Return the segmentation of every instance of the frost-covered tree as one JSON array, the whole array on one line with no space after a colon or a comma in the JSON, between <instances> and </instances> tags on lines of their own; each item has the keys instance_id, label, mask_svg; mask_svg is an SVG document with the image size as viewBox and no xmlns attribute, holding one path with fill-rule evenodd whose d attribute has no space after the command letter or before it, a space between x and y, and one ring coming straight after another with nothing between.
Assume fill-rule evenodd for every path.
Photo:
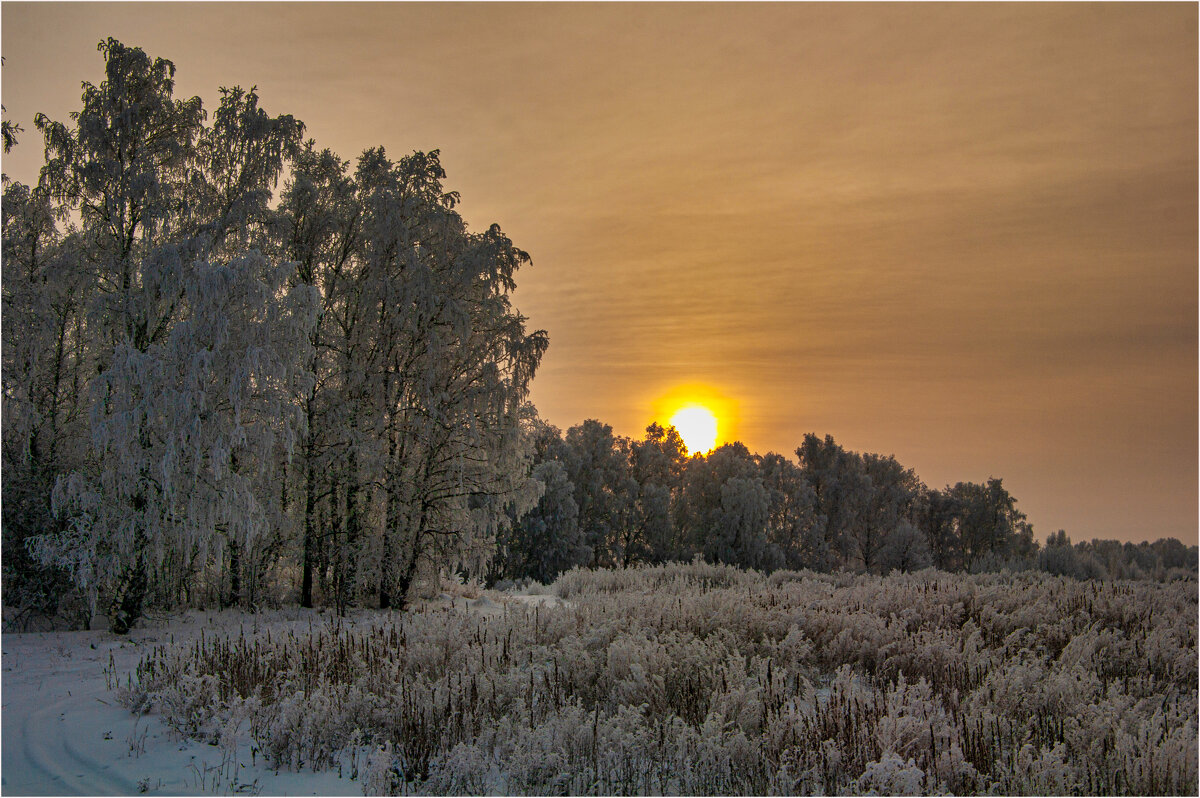
<instances>
[{"instance_id":1,"label":"frost-covered tree","mask_svg":"<svg viewBox=\"0 0 1200 798\"><path fill-rule=\"evenodd\" d=\"M853 551L853 532L858 522L862 506L861 498L865 491L864 483L865 477L854 453L845 451L829 434L823 439L812 433L806 435L796 452L804 477L814 492L816 512L824 519L824 539L819 549L834 556L840 561Z\"/></svg>"},{"instance_id":2,"label":"frost-covered tree","mask_svg":"<svg viewBox=\"0 0 1200 798\"><path fill-rule=\"evenodd\" d=\"M179 310L178 302L192 257L197 254L199 241L189 235L193 222L185 210L195 167L195 141L202 128L204 114L200 99L174 100L174 64L109 39L98 45L105 59L105 79L98 87L85 81L81 110L72 114L72 124L53 121L41 113L34 119L45 140L46 152L43 181L53 195L78 213L96 296L90 315L106 348L100 352L99 368L107 368L117 347L127 345L140 352L165 338Z\"/></svg>"},{"instance_id":3,"label":"frost-covered tree","mask_svg":"<svg viewBox=\"0 0 1200 798\"><path fill-rule=\"evenodd\" d=\"M768 495L759 478L745 479L736 477L725 480L721 485L720 509L711 516L712 525L706 538L706 552L714 561L737 563L750 567L769 568L778 564L768 557L765 534L769 504Z\"/></svg>"},{"instance_id":4,"label":"frost-covered tree","mask_svg":"<svg viewBox=\"0 0 1200 798\"><path fill-rule=\"evenodd\" d=\"M254 92L226 91L211 128L204 126L200 99L174 100L174 65L109 39L99 46L105 58L105 80L98 86L84 83L83 106L68 125L37 116L48 154L42 184L80 219L79 248L90 287L87 332L98 369L89 386L91 445L83 466L59 477L53 500L64 523L35 541L40 557L68 568L93 605L105 599L114 631L127 630L147 598L161 602L185 600L198 581L228 600L245 600L280 549L281 522L274 474L300 421L289 412L288 397L305 381L301 362L312 317L310 292L287 290L291 267L270 264L256 249L271 188L300 132L291 117L269 118L258 109Z\"/></svg>"},{"instance_id":5,"label":"frost-covered tree","mask_svg":"<svg viewBox=\"0 0 1200 798\"><path fill-rule=\"evenodd\" d=\"M1196 569L1196 546L1188 547L1176 538L1159 538L1149 545L1155 552L1158 557L1162 567L1166 569Z\"/></svg>"},{"instance_id":6,"label":"frost-covered tree","mask_svg":"<svg viewBox=\"0 0 1200 798\"><path fill-rule=\"evenodd\" d=\"M843 449L829 435L823 440L809 433L797 452L805 478L815 491L817 511L826 519L825 541L830 550L839 552L843 565L878 572L883 566L881 559L892 535L904 520L914 525L920 515L925 488L911 469L906 469L892 457L869 453L861 454Z\"/></svg>"},{"instance_id":7,"label":"frost-covered tree","mask_svg":"<svg viewBox=\"0 0 1200 798\"><path fill-rule=\"evenodd\" d=\"M1033 544L1032 528L1026 521L1025 515L1016 508L1016 499L1004 488L1000 479L990 478L985 484L966 482L957 483L946 491L955 499L957 514L958 543L964 568L969 571L987 556L1002 557L1012 556L1026 558L1032 555L1036 550Z\"/></svg>"},{"instance_id":8,"label":"frost-covered tree","mask_svg":"<svg viewBox=\"0 0 1200 798\"><path fill-rule=\"evenodd\" d=\"M775 564L766 561L768 552L766 539L769 497L760 474L756 458L740 441L718 447L706 456L693 457L689 462L685 476L683 498L684 509L681 520L681 534L695 553L701 554L710 561L741 565L745 567L769 567Z\"/></svg>"},{"instance_id":9,"label":"frost-covered tree","mask_svg":"<svg viewBox=\"0 0 1200 798\"><path fill-rule=\"evenodd\" d=\"M960 505L958 497L949 487L944 490L932 489L927 491L920 505L920 516L918 527L924 530L933 564L941 569L949 571L961 569L962 565L962 556L959 533Z\"/></svg>"},{"instance_id":10,"label":"frost-covered tree","mask_svg":"<svg viewBox=\"0 0 1200 798\"><path fill-rule=\"evenodd\" d=\"M1084 543L1072 546L1069 538L1064 530L1059 530L1047 539L1046 546L1038 552L1037 560L1039 569L1057 576L1068 576L1077 579L1103 579L1109 574L1094 553L1091 545Z\"/></svg>"},{"instance_id":11,"label":"frost-covered tree","mask_svg":"<svg viewBox=\"0 0 1200 798\"><path fill-rule=\"evenodd\" d=\"M880 571L885 573L892 570L909 571L921 569L932 565L932 559L925 534L907 519L901 519L888 538L878 560Z\"/></svg>"},{"instance_id":12,"label":"frost-covered tree","mask_svg":"<svg viewBox=\"0 0 1200 798\"><path fill-rule=\"evenodd\" d=\"M273 484L281 455L293 446L295 429L302 420L287 405L295 383L305 379L301 361L313 303L303 291L283 292L291 267L272 267L259 255L253 253L224 265L197 263L188 282L185 317L173 327L167 340L141 352L126 344L114 351L111 365L92 382L92 451L87 468L59 480L54 501L69 522L65 530L40 540L42 554L67 566L93 602L102 596L110 598L109 617L115 631L126 629L137 617L144 597L166 604L189 601L197 584L210 586L225 602L253 601L253 592L282 547L285 524Z\"/></svg>"},{"instance_id":13,"label":"frost-covered tree","mask_svg":"<svg viewBox=\"0 0 1200 798\"><path fill-rule=\"evenodd\" d=\"M564 442L564 461L570 481L575 485L575 497L579 510L579 526L583 532L586 545L592 549L592 566L610 566L625 561L625 553L632 542L637 485L630 472L630 439L614 435L612 426L590 419L567 430Z\"/></svg>"},{"instance_id":14,"label":"frost-covered tree","mask_svg":"<svg viewBox=\"0 0 1200 798\"><path fill-rule=\"evenodd\" d=\"M548 343L544 332L526 332L525 319L510 305L516 271L530 259L494 225L483 233L472 233L455 210L458 194L444 191L438 152L415 153L392 164L381 150L370 150L360 158L356 179L363 209L362 272L348 301L355 320L347 342L343 377L347 413L351 416L350 486L362 501L360 473L376 475L382 490L380 604L403 603L421 566L462 566L481 573L499 528L532 507L537 499L538 483L529 477L529 446L521 423L530 413L525 403L529 385ZM348 515L356 518L361 510L350 505Z\"/></svg>"},{"instance_id":15,"label":"frost-covered tree","mask_svg":"<svg viewBox=\"0 0 1200 798\"><path fill-rule=\"evenodd\" d=\"M274 216L269 206L275 187L285 165L298 161L304 125L290 115L271 116L257 104L259 99L255 89L247 91L236 87L220 89L221 100L213 116L213 123L201 129L197 137L195 165L189 176L187 191L187 213L202 244L204 257L234 257L250 249L266 251L273 247L269 237Z\"/></svg>"},{"instance_id":16,"label":"frost-covered tree","mask_svg":"<svg viewBox=\"0 0 1200 798\"><path fill-rule=\"evenodd\" d=\"M353 331L355 286L358 276L362 211L347 163L328 150L317 150L311 140L297 153L274 220L274 241L280 257L297 264L295 281L313 287L319 294L318 316L310 334L308 370L315 376L307 391L297 399L302 405L306 424L293 466L301 531L298 554L301 572L300 605L313 607L314 583L326 574L326 565L332 565L335 574L343 570L339 555L347 549L341 508L345 491L342 466L353 444L346 425L352 418L345 411L346 389L345 372L354 368L345 361L347 339Z\"/></svg>"},{"instance_id":17,"label":"frost-covered tree","mask_svg":"<svg viewBox=\"0 0 1200 798\"><path fill-rule=\"evenodd\" d=\"M17 143L19 134L23 132L20 125L4 117L0 122L0 140L2 140L2 149L6 155ZM0 111L7 110L0 106Z\"/></svg>"},{"instance_id":18,"label":"frost-covered tree","mask_svg":"<svg viewBox=\"0 0 1200 798\"><path fill-rule=\"evenodd\" d=\"M637 485L638 494L635 505L630 544L625 546L625 564L639 558L655 562L663 562L677 555L676 522L682 491L682 476L687 462L686 447L681 436L673 426L666 427L653 423L646 427L644 440L632 442L630 452L632 478Z\"/></svg>"},{"instance_id":19,"label":"frost-covered tree","mask_svg":"<svg viewBox=\"0 0 1200 798\"><path fill-rule=\"evenodd\" d=\"M824 518L817 513L815 492L797 465L777 453L768 453L760 458L759 464L764 486L768 493L767 540L777 553L783 567L792 569L809 568L815 570L829 570L834 554L829 549L825 537Z\"/></svg>"},{"instance_id":20,"label":"frost-covered tree","mask_svg":"<svg viewBox=\"0 0 1200 798\"><path fill-rule=\"evenodd\" d=\"M55 482L56 525L36 537L39 557L67 568L95 603L105 601L115 629L129 626L144 600L254 602L274 564L295 562L302 604L311 605L316 587L340 608L377 591L381 604L402 603L420 568L459 567L478 571L490 556L496 533L536 503L541 484L530 477L527 391L547 341L510 305L517 269L529 260L497 227L473 233L461 219L435 150L391 161L380 148L364 152L352 175L346 162L301 140L304 125L290 116L266 114L255 90L225 89L209 124L198 98L174 99L174 65L111 39L101 42L106 79L84 85L82 109L67 124L36 117L48 154L39 189L5 197L5 247L29 261L23 273L40 274L51 250L78 265L57 285L5 279L5 315L22 323L5 347L6 460L44 476L31 493L44 506ZM42 457L71 416L71 396L91 404L87 434L77 434L74 461ZM48 221L61 208L80 220L67 248ZM272 206L273 189L286 170L290 174L278 206ZM82 375L71 391L63 380Z\"/></svg>"},{"instance_id":21,"label":"frost-covered tree","mask_svg":"<svg viewBox=\"0 0 1200 798\"><path fill-rule=\"evenodd\" d=\"M578 508L573 497L574 487L568 479L565 467L557 460L546 460L533 467L532 475L542 486L542 494L536 506L515 522L505 535L498 576L512 579L528 577L549 585L561 573L575 566L587 564L592 559L578 525Z\"/></svg>"},{"instance_id":22,"label":"frost-covered tree","mask_svg":"<svg viewBox=\"0 0 1200 798\"><path fill-rule=\"evenodd\" d=\"M49 494L59 473L80 466L87 414L82 389L93 370L85 317L88 284L75 237L61 235L56 222L58 210L43 186L29 187L19 183L5 183L3 201L3 542L4 599L7 607L53 614L66 591L62 569L44 567L31 559L26 541L54 526Z\"/></svg>"},{"instance_id":23,"label":"frost-covered tree","mask_svg":"<svg viewBox=\"0 0 1200 798\"><path fill-rule=\"evenodd\" d=\"M859 482L861 507L856 524L852 527L850 537L854 544L855 553L863 568L872 572L880 570L884 565L881 561L890 544L889 538L902 528L909 535L916 530L911 522L917 515L918 506L925 489L912 469L906 469L891 456L868 453L858 456L866 480Z\"/></svg>"}]
</instances>

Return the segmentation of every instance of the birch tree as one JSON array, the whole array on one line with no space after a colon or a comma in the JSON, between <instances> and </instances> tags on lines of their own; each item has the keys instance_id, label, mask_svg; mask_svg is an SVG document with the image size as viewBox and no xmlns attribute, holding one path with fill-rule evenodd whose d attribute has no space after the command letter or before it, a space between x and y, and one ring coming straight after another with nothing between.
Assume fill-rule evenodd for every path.
<instances>
[{"instance_id":1,"label":"birch tree","mask_svg":"<svg viewBox=\"0 0 1200 798\"><path fill-rule=\"evenodd\" d=\"M62 235L57 220L59 213L44 186L31 187L18 183L5 183L3 201L3 431L3 577L6 606L53 614L66 590L61 569L43 567L31 559L26 542L56 525L51 510L50 494L58 474L79 466L86 426L86 404L81 396L91 370L91 350L87 345L85 312L88 284L80 259L77 237Z\"/></svg>"},{"instance_id":2,"label":"birch tree","mask_svg":"<svg viewBox=\"0 0 1200 798\"><path fill-rule=\"evenodd\" d=\"M531 508L538 499L538 483L530 477L531 451L522 429L528 388L548 342L545 332L526 333L525 320L510 304L517 270L530 260L494 225L483 233L472 233L454 209L459 197L441 187L445 175L436 152L412 154L393 164L380 149L361 156L356 176L364 212L363 273L352 299L363 319L347 346L348 356L363 367L346 375L352 434L361 441L351 465L377 472L383 495L380 604L403 606L420 568L459 564L480 572L500 526Z\"/></svg>"},{"instance_id":3,"label":"birch tree","mask_svg":"<svg viewBox=\"0 0 1200 798\"><path fill-rule=\"evenodd\" d=\"M83 105L70 126L37 117L48 150L43 179L55 197L80 214L82 247L95 291L88 310L99 369L90 386L91 446L85 466L58 479L53 502L66 524L36 541L41 557L67 567L95 606L103 595L114 632L128 629L147 598L166 603L187 599L194 577L216 561L215 590L230 601L241 600L243 564L254 582L265 563L261 532L279 525L268 494L280 451L287 449L296 423L285 407L286 396L305 378L294 357L305 350L312 298L303 291L284 292L290 267L270 265L251 245L285 157L300 133L290 116L272 119L259 111L254 92L226 91L212 128L204 128L200 99L174 100L174 65L109 39L99 46L105 57L105 80L98 86L84 83Z\"/></svg>"},{"instance_id":4,"label":"birch tree","mask_svg":"<svg viewBox=\"0 0 1200 798\"><path fill-rule=\"evenodd\" d=\"M318 150L310 140L297 154L274 221L275 239L280 257L296 263L296 282L314 288L319 298L318 316L310 332L308 369L314 377L309 389L296 399L302 404L305 423L295 465L299 483L297 502L301 529L299 558L301 572L300 605L313 607L315 584L321 580L343 527L336 513L341 492L338 464L347 459L350 442L344 428L347 420L343 374L354 365L345 361L346 339L353 333L354 314L347 309L351 304L358 273L362 213L347 163L329 150Z\"/></svg>"},{"instance_id":5,"label":"birch tree","mask_svg":"<svg viewBox=\"0 0 1200 798\"><path fill-rule=\"evenodd\" d=\"M144 603L255 603L273 566L295 564L301 603L309 606L318 592L341 608L377 592L381 605L403 604L419 572L447 568L483 572L499 534L537 502L543 484L531 477L528 388L548 342L510 304L517 270L530 261L496 226L473 232L459 215L436 150L391 161L381 148L364 151L351 173L349 163L303 139L302 123L261 109L256 89L224 88L210 124L199 99L174 98L174 64L108 38L98 46L105 60L104 81L84 84L81 109L66 124L37 116L47 155L38 190L14 187L5 198L5 315L20 324L5 333L5 466L24 469L35 500L56 514L30 542L41 560L66 570L119 632L135 621ZM63 237L52 222L61 213L79 221L76 232ZM6 534L16 493L5 479ZM290 170L280 203L273 205L276 182ZM73 459L61 456L68 438Z\"/></svg>"},{"instance_id":6,"label":"birch tree","mask_svg":"<svg viewBox=\"0 0 1200 798\"><path fill-rule=\"evenodd\" d=\"M271 267L256 252L224 265L197 264L186 287L186 318L173 327L167 341L141 352L126 344L114 351L111 364L92 384L92 451L88 468L60 478L54 496L56 507L69 521L66 529L42 540L43 555L66 565L94 603L103 595L114 632L127 630L140 613L143 599L162 604L189 603L196 589L206 587L226 604L249 600L281 544L283 518L272 483L281 455L291 448L300 419L286 405L295 383L306 378L300 363L311 315L311 299L299 291L282 294L290 267ZM251 594L241 593L246 580Z\"/></svg>"}]
</instances>

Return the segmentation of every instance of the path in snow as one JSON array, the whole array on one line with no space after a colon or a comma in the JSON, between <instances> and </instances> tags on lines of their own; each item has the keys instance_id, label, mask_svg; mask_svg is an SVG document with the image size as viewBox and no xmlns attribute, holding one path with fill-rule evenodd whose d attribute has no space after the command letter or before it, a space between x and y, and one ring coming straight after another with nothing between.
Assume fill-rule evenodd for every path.
<instances>
[{"instance_id":1,"label":"path in snow","mask_svg":"<svg viewBox=\"0 0 1200 798\"><path fill-rule=\"evenodd\" d=\"M144 653L174 635L176 640L191 639L206 624L204 615L194 620L176 618L169 627L135 629L126 639L101 631L3 634L0 725L0 790L5 795L135 795L141 792L154 795L257 793L272 795L362 795L361 782L338 778L338 773L278 772L263 767L261 757L255 767L245 741L231 759L218 747L195 741L179 741L155 714L136 716L116 702L116 695L107 689L105 672L111 655L122 683ZM230 614L222 619L227 623L249 618Z\"/></svg>"},{"instance_id":2,"label":"path in snow","mask_svg":"<svg viewBox=\"0 0 1200 798\"><path fill-rule=\"evenodd\" d=\"M256 793L270 795L362 795L362 781L339 778L337 772L274 772L251 757L246 738L231 758L221 748L196 741L181 741L161 721L157 713L137 717L118 703L116 693L108 689L106 676L111 654L116 679L123 684L142 656L163 642L188 642L204 629L209 636L222 631L236 636L239 626L306 629L327 623L330 616L319 612L292 609L252 616L236 612L192 613L165 621L144 621L125 638L103 631L3 634L0 680L0 793L6 795L131 795L143 792L153 795ZM482 595L473 599L444 594L426 603L494 617L504 612L504 604L554 606L568 604L551 595Z\"/></svg>"},{"instance_id":3,"label":"path in snow","mask_svg":"<svg viewBox=\"0 0 1200 798\"><path fill-rule=\"evenodd\" d=\"M100 651L108 652L104 643L92 650L95 640L89 639L81 652L63 653L63 646L75 642L58 635L3 635L3 750L2 787L4 794L131 794L137 791L137 780L114 769L111 755L120 751L122 743L117 735L132 716L120 707L114 707L104 688ZM94 678L99 671L99 690ZM98 737L103 745L91 743ZM107 730L111 739L103 739Z\"/></svg>"}]
</instances>

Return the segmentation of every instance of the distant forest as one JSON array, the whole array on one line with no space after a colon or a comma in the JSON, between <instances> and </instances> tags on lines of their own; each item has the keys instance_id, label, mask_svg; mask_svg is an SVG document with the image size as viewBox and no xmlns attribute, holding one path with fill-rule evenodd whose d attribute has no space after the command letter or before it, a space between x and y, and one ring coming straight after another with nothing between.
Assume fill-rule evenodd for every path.
<instances>
[{"instance_id":1,"label":"distant forest","mask_svg":"<svg viewBox=\"0 0 1200 798\"><path fill-rule=\"evenodd\" d=\"M1172 539L1139 545L1102 541L1072 545L1063 532L1039 549L1029 523L999 479L930 489L892 457L846 451L829 437L805 436L794 462L779 454L754 455L738 442L689 458L675 429L651 425L640 442L614 435L610 427L591 420L562 433L540 420L526 396L548 342L511 304L518 269L530 260L497 226L473 233L458 213L436 150L390 158L381 147L366 150L352 163L306 139L301 121L262 110L255 89L223 88L211 116L198 97L175 99L173 63L111 39L100 43L105 79L84 85L80 108L65 122L35 117L46 159L35 187L3 179L3 596L7 620L66 615L81 623L105 613L114 632L125 632L148 607L278 604L404 607L415 585L447 572L487 581L550 580L573 566L613 567L696 558L758 569L857 570L1037 568L1074 577L1168 579L1197 572L1197 550ZM16 146L26 131L5 119L4 149Z\"/></svg>"},{"instance_id":2,"label":"distant forest","mask_svg":"<svg viewBox=\"0 0 1200 798\"><path fill-rule=\"evenodd\" d=\"M706 455L687 456L682 439L673 428L650 424L642 441L616 436L608 425L591 419L563 433L542 421L531 424L534 452L533 476L545 487L536 507L504 529L489 573L492 579L550 581L573 566L617 567L697 558L770 572L777 569L885 573L934 567L950 572L1036 569L1078 578L1167 580L1197 573L1197 549L1172 538L1137 544L1102 539L1074 544L1061 529L1039 547L1031 525L999 478L931 489L892 456L847 451L830 436L805 435L793 461L779 454L754 455L741 443L724 444Z\"/></svg>"}]
</instances>

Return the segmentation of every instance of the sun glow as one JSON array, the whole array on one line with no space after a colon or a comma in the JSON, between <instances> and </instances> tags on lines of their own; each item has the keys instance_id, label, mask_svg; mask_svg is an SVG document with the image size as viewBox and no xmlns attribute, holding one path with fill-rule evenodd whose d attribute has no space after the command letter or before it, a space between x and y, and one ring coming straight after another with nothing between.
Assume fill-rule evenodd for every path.
<instances>
[{"instance_id":1,"label":"sun glow","mask_svg":"<svg viewBox=\"0 0 1200 798\"><path fill-rule=\"evenodd\" d=\"M670 418L670 423L680 434L690 454L703 453L713 449L716 443L718 431L717 418L709 409L701 405L692 404L681 408Z\"/></svg>"}]
</instances>

